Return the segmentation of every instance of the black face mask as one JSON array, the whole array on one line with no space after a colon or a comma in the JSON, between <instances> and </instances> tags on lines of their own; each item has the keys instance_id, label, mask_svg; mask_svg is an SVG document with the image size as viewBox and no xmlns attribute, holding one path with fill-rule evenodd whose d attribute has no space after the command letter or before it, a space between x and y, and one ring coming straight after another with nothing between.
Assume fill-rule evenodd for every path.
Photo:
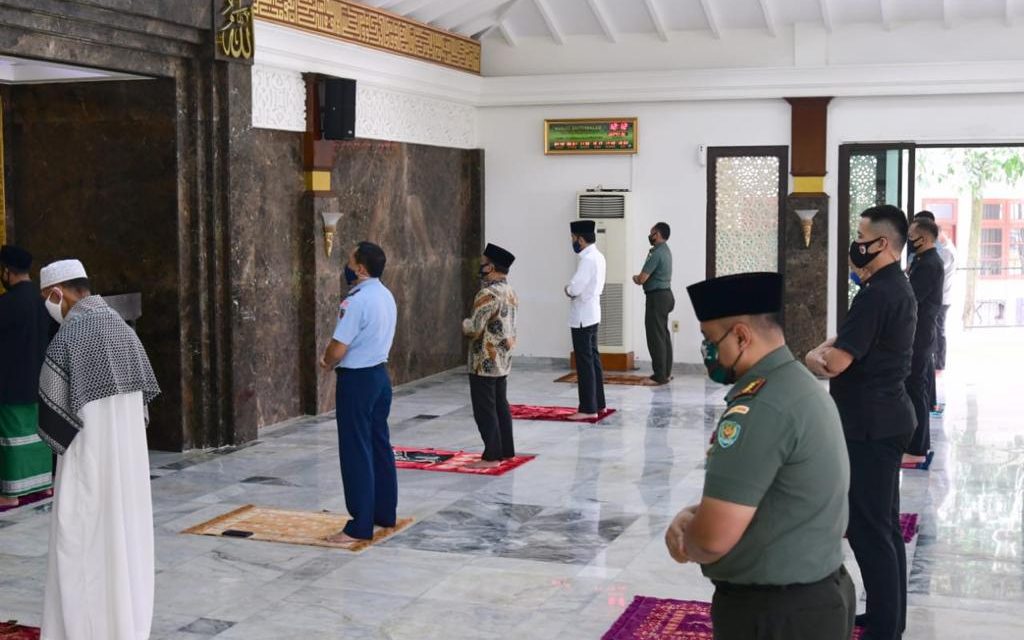
<instances>
[{"instance_id":1,"label":"black face mask","mask_svg":"<svg viewBox=\"0 0 1024 640\"><path fill-rule=\"evenodd\" d=\"M915 254L919 253L920 250L924 242L923 238L919 238L910 242L911 251Z\"/></svg>"},{"instance_id":2,"label":"black face mask","mask_svg":"<svg viewBox=\"0 0 1024 640\"><path fill-rule=\"evenodd\" d=\"M877 242L881 238L877 238L872 240L863 242L852 242L850 246L849 254L851 262L858 268L862 269L868 266L882 251L871 252L867 249L873 244Z\"/></svg>"},{"instance_id":3,"label":"black face mask","mask_svg":"<svg viewBox=\"0 0 1024 640\"><path fill-rule=\"evenodd\" d=\"M653 246L656 244L656 235L652 234L648 236L649 243Z\"/></svg>"}]
</instances>

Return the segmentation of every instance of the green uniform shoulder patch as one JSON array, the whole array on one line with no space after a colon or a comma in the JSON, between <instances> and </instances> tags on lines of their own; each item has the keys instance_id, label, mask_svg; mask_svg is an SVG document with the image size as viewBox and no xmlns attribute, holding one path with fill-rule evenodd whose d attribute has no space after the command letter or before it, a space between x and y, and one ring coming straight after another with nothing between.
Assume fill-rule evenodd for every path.
<instances>
[{"instance_id":1,"label":"green uniform shoulder patch","mask_svg":"<svg viewBox=\"0 0 1024 640\"><path fill-rule=\"evenodd\" d=\"M741 432L741 425L731 420L724 420L719 424L717 432L717 441L719 446L723 448L730 448L738 439Z\"/></svg>"}]
</instances>

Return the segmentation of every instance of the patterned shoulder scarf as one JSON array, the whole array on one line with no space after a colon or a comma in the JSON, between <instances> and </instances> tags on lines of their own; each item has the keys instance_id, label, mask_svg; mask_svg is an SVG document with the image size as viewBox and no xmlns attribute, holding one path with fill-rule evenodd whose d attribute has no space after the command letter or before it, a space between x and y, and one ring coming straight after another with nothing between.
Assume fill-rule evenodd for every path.
<instances>
[{"instance_id":1,"label":"patterned shoulder scarf","mask_svg":"<svg viewBox=\"0 0 1024 640\"><path fill-rule=\"evenodd\" d=\"M135 333L113 309L97 294L82 299L71 309L47 350L40 378L40 397L39 436L58 454L64 453L83 426L79 413L84 406L93 401L121 394L141 391L146 405L161 392L144 349Z\"/></svg>"}]
</instances>

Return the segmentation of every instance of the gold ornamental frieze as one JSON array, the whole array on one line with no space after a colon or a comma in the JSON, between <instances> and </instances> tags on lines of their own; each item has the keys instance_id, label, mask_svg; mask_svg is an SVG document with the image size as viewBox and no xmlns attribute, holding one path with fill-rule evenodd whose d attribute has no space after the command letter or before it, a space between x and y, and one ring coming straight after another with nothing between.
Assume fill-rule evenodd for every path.
<instances>
[{"instance_id":1,"label":"gold ornamental frieze","mask_svg":"<svg viewBox=\"0 0 1024 640\"><path fill-rule=\"evenodd\" d=\"M481 49L479 43L471 39L371 7L344 0L255 0L254 13L256 18L365 46L371 47L474 73L480 73Z\"/></svg>"}]
</instances>

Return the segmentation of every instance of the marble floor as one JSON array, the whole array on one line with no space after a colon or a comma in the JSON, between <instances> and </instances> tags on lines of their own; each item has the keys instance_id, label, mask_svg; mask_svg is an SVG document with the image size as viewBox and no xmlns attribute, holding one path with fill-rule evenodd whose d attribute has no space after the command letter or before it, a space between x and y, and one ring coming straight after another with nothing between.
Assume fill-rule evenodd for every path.
<instances>
[{"instance_id":1,"label":"marble floor","mask_svg":"<svg viewBox=\"0 0 1024 640\"><path fill-rule=\"evenodd\" d=\"M417 524L363 553L180 534L183 529L244 504L343 511L333 418L327 415L265 429L258 441L239 448L183 454L151 454L156 535L156 610L153 639L433 639L548 638L597 640L636 595L709 600L713 589L695 566L674 564L663 547L662 535L673 513L700 496L704 449L726 391L696 375L681 375L664 388L608 387L609 405L620 411L596 425L521 421L516 424L517 450L539 457L502 477L399 470L400 515L416 517ZM921 513L921 532L911 549L909 639L1024 638L1024 564L1022 560L1022 501L1024 481L1024 433L1017 376L997 364L1006 361L1005 342L989 333L956 353L945 381L947 413L933 428L936 459L931 472L903 472L904 510ZM480 450L465 377L455 370L397 389L391 422L393 444ZM0 515L0 618L39 624L50 507L43 503ZM563 370L548 364L519 362L510 381L510 400L520 403L574 405L575 387L553 381Z\"/></svg>"}]
</instances>

